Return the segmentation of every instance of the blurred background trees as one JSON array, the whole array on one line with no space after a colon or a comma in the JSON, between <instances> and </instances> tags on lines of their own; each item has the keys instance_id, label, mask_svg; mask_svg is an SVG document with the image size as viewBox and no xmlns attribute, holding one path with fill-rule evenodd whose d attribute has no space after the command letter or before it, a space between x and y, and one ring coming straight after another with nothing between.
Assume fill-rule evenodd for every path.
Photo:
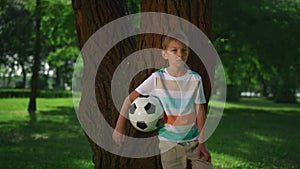
<instances>
[{"instance_id":1,"label":"blurred background trees","mask_svg":"<svg viewBox=\"0 0 300 169\"><path fill-rule=\"evenodd\" d=\"M300 0L283 0L269 1L265 0L243 1L219 0L213 0L213 33L214 43L225 68L226 72L229 96L234 95L228 99L237 99L241 91L252 91L258 93L263 96L271 97L278 102L296 102L295 96L297 89L299 90L299 80L300 67L299 63L300 41L298 40L300 36L299 26L300 22ZM233 93L238 92L238 94Z\"/></svg>"},{"instance_id":2,"label":"blurred background trees","mask_svg":"<svg viewBox=\"0 0 300 169\"><path fill-rule=\"evenodd\" d=\"M267 96L278 102L296 102L296 94L299 90L300 79L299 75L300 61L299 57L300 49L299 40L300 14L300 0L279 0L273 1L263 0L243 1L221 0L213 0L212 9L212 36L213 42L219 54L226 72L228 88L228 99L237 100L241 93L246 95L248 91L255 95ZM79 53L75 24L74 14L70 0L40 0L41 34L41 47L38 85L39 89L70 89L74 62ZM25 0L1 0L0 5L0 40L1 44L0 51L0 88L30 88L35 45L36 32L35 27L35 1ZM131 13L140 12L140 0L127 0Z\"/></svg>"},{"instance_id":3,"label":"blurred background trees","mask_svg":"<svg viewBox=\"0 0 300 169\"><path fill-rule=\"evenodd\" d=\"M57 0L53 1L47 0L40 0L39 13L40 21L41 39L40 43L41 49L40 55L39 78L39 89L64 89L68 86L71 86L71 80L74 63L79 53L77 38L75 27L75 23L74 16L70 1L66 0ZM36 17L35 10L36 5L35 1L25 0L1 0L0 21L1 26L0 29L1 45L0 62L0 73L1 75L0 88L29 88L32 74L31 66L33 66L34 50L36 34L35 30L36 22Z\"/></svg>"}]
</instances>

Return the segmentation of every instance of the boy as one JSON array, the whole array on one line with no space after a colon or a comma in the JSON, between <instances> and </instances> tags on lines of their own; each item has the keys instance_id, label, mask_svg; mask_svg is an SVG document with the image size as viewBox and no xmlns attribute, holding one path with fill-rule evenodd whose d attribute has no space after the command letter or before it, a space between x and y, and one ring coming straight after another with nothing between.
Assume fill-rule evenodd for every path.
<instances>
[{"instance_id":1,"label":"boy","mask_svg":"<svg viewBox=\"0 0 300 169\"><path fill-rule=\"evenodd\" d=\"M141 95L152 95L159 98L165 111L164 124L162 128L158 129L159 147L161 154L161 161L164 169L186 169L188 161L190 161L193 169L212 169L211 158L210 154L204 142L204 136L201 132L205 122L205 113L203 104L206 102L205 99L200 75L188 69L188 68L185 64L188 58L189 50L187 46L175 38L169 37L164 37L162 44L162 57L169 62L168 67L159 70L155 72L149 77L139 86L125 99L113 136L114 141L121 146L122 140L123 142L122 134L124 134L124 126L126 118L128 115L128 109L132 101Z\"/></svg>"}]
</instances>

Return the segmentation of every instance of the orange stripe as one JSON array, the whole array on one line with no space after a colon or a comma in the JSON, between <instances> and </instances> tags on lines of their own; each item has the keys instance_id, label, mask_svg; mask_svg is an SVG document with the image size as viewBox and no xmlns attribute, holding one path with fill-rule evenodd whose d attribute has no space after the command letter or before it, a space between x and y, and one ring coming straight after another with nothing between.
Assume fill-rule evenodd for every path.
<instances>
[{"instance_id":1,"label":"orange stripe","mask_svg":"<svg viewBox=\"0 0 300 169\"><path fill-rule=\"evenodd\" d=\"M188 125L196 122L196 115L195 113L191 113L183 116L169 116L165 115L164 118L164 122L167 124L174 125L172 126L177 126Z\"/></svg>"}]
</instances>

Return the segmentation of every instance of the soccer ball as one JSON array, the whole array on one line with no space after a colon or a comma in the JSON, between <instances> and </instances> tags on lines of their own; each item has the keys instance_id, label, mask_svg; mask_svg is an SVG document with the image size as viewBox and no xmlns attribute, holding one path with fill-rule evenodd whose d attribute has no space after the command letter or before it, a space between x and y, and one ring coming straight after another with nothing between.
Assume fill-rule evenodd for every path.
<instances>
[{"instance_id":1,"label":"soccer ball","mask_svg":"<svg viewBox=\"0 0 300 169\"><path fill-rule=\"evenodd\" d=\"M161 124L161 120L163 116L163 109L160 102L157 97L151 96L143 96L136 98L130 106L129 115L129 119L131 123L134 127L140 131L147 132L153 131L157 129Z\"/></svg>"}]
</instances>

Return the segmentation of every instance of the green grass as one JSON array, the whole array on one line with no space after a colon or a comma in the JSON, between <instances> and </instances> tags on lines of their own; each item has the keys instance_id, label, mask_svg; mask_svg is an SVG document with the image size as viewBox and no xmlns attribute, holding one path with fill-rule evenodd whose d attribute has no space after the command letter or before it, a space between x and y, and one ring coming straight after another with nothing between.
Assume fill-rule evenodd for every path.
<instances>
[{"instance_id":1,"label":"green grass","mask_svg":"<svg viewBox=\"0 0 300 169\"><path fill-rule=\"evenodd\" d=\"M37 114L37 119L35 123L31 123L26 109L29 100L24 98L12 98L10 99L0 99L0 145L1 143L0 152L0 168L11 169L25 168L28 169L36 169L41 168L43 169L52 168L63 169L61 168L70 169L79 168L86 169L93 168L91 157L92 156L88 142L83 133L74 111L71 98L55 99L44 99L38 98L37 103L40 111Z\"/></svg>"},{"instance_id":2,"label":"green grass","mask_svg":"<svg viewBox=\"0 0 300 169\"><path fill-rule=\"evenodd\" d=\"M208 146L212 153L213 161L216 168L233 169L295 169L300 167L300 143L300 136L299 132L300 124L300 104L276 104L269 100L258 98L243 98L240 102L232 103L226 103L225 109L220 123L214 134L207 142Z\"/></svg>"},{"instance_id":3,"label":"green grass","mask_svg":"<svg viewBox=\"0 0 300 169\"><path fill-rule=\"evenodd\" d=\"M296 169L300 168L300 136L299 132L300 124L300 105L292 104L276 104L269 100L258 98L243 98L240 102L232 103L234 102L227 103L220 123L214 134L207 140L207 145L211 151L213 163L216 169ZM20 168L29 169L72 169L76 168L81 169L88 169L93 168L92 160L92 154L87 140L84 135L73 108L72 98L49 99L43 98L39 98L37 102L39 109L36 122L31 124L26 108L29 100L26 98L9 98L5 99L0 99L0 168L11 169L16 169Z\"/></svg>"}]
</instances>

